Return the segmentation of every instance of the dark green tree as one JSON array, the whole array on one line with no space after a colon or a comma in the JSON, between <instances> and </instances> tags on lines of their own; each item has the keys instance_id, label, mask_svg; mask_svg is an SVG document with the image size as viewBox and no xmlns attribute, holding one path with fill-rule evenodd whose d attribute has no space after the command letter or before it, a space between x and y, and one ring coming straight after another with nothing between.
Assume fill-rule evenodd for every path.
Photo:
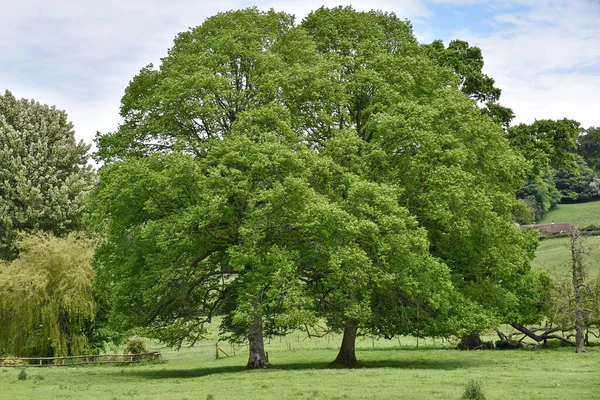
<instances>
[{"instance_id":1,"label":"dark green tree","mask_svg":"<svg viewBox=\"0 0 600 400\"><path fill-rule=\"evenodd\" d=\"M509 129L507 136L512 147L521 152L531 166L530 176L539 176L546 167L556 169L575 170L577 166L576 158L577 146L576 141L581 131L580 125L577 121L566 119L559 120L536 120L532 125L520 124Z\"/></svg>"},{"instance_id":2,"label":"dark green tree","mask_svg":"<svg viewBox=\"0 0 600 400\"><path fill-rule=\"evenodd\" d=\"M593 169L596 173L600 173L600 127L590 127L582 132L580 136L577 139L577 153L582 156L589 167Z\"/></svg>"},{"instance_id":3,"label":"dark green tree","mask_svg":"<svg viewBox=\"0 0 600 400\"><path fill-rule=\"evenodd\" d=\"M68 122L66 113L36 102L23 99L17 100L8 90L4 95L0 95L0 259L11 260L17 256L16 240L18 231L30 232L41 231L63 236L82 227L83 204L82 200L85 193L90 188L94 178L91 167L87 164L89 145L75 141L72 123Z\"/></svg>"},{"instance_id":4,"label":"dark green tree","mask_svg":"<svg viewBox=\"0 0 600 400\"><path fill-rule=\"evenodd\" d=\"M560 201L561 195L556 186L555 176L556 172L577 174L578 166L576 148L576 140L581 130L578 122L567 119L560 120L536 120L532 125L520 124L510 128L506 134L512 147L523 155L527 161L528 165L527 182L517 193L517 197L524 201L531 213L531 217L526 216L518 222L529 222L538 220L552 207Z\"/></svg>"},{"instance_id":5,"label":"dark green tree","mask_svg":"<svg viewBox=\"0 0 600 400\"><path fill-rule=\"evenodd\" d=\"M576 155L577 169L572 171L568 170L557 170L555 174L555 181L556 189L561 193L561 202L582 202L600 199L600 188L597 176L580 155Z\"/></svg>"},{"instance_id":6,"label":"dark green tree","mask_svg":"<svg viewBox=\"0 0 600 400\"><path fill-rule=\"evenodd\" d=\"M514 116L513 111L509 108L502 106L498 103L501 93L501 89L495 87L495 80L482 72L484 61L481 49L475 46L470 46L467 41L457 40L452 40L446 48L441 40L436 40L431 43L422 46L428 56L440 65L450 69L459 77L459 89L469 97L484 105L483 109L489 115L498 123L507 130Z\"/></svg>"}]
</instances>

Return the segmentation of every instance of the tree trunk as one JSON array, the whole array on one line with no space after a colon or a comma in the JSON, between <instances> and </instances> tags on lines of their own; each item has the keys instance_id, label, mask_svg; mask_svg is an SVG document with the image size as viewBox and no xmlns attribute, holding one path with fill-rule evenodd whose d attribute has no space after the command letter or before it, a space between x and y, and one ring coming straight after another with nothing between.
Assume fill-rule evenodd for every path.
<instances>
[{"instance_id":1,"label":"tree trunk","mask_svg":"<svg viewBox=\"0 0 600 400\"><path fill-rule=\"evenodd\" d=\"M584 254L585 252L582 244L579 230L575 228L572 235L571 242L572 274L572 280L575 297L575 308L574 312L575 316L576 332L576 353L585 352L584 345L584 338L585 324L583 312L583 295L582 290L584 283Z\"/></svg>"},{"instance_id":2,"label":"tree trunk","mask_svg":"<svg viewBox=\"0 0 600 400\"><path fill-rule=\"evenodd\" d=\"M262 316L255 316L254 319L250 325L248 334L249 346L249 357L247 365L247 369L252 369L271 368L272 366L268 361L264 350L263 331L263 325Z\"/></svg>"},{"instance_id":3,"label":"tree trunk","mask_svg":"<svg viewBox=\"0 0 600 400\"><path fill-rule=\"evenodd\" d=\"M340 350L335 360L327 365L328 368L359 368L361 365L356 358L355 349L355 343L357 335L358 323L353 321L348 323L344 329L344 333Z\"/></svg>"},{"instance_id":4,"label":"tree trunk","mask_svg":"<svg viewBox=\"0 0 600 400\"><path fill-rule=\"evenodd\" d=\"M457 346L457 349L462 350L474 350L485 349L485 347L479 335L480 334L473 334L462 337L460 342Z\"/></svg>"}]
</instances>

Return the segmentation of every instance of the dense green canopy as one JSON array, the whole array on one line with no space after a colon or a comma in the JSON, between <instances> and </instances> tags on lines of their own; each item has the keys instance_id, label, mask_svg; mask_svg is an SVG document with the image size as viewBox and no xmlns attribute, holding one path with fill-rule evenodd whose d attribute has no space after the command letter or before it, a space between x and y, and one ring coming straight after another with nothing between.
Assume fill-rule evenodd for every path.
<instances>
[{"instance_id":1,"label":"dense green canopy","mask_svg":"<svg viewBox=\"0 0 600 400\"><path fill-rule=\"evenodd\" d=\"M454 283L462 293L481 306L476 316L486 318L490 324L519 315L520 301L516 293L523 284L535 249L535 239L530 233L521 231L512 221L512 215L520 206L513 195L522 184L528 170L524 158L510 146L501 127L484 113L480 112L475 102L461 92L461 80L430 60L427 54L418 51L408 23L400 21L393 15L379 12L359 13L349 8L334 9L320 9L310 14L302 23L325 57L342 65L352 65L356 68L345 68L340 83L350 94L338 108L348 110L352 123L344 135L354 141L354 152L336 152L336 138L332 139L326 147L336 161L370 180L389 183L401 188L400 203L406 207L428 233L431 254L441 259L451 270ZM405 48L395 45L401 35Z\"/></svg>"},{"instance_id":2,"label":"dense green canopy","mask_svg":"<svg viewBox=\"0 0 600 400\"><path fill-rule=\"evenodd\" d=\"M93 178L91 167L87 165L89 145L75 142L73 128L64 112L36 102L23 99L17 100L8 90L4 95L0 95L0 259L10 260L17 255L16 243L17 231L29 232L38 231L50 232L60 236L81 227L83 211L82 197L91 185Z\"/></svg>"},{"instance_id":3,"label":"dense green canopy","mask_svg":"<svg viewBox=\"0 0 600 400\"><path fill-rule=\"evenodd\" d=\"M249 366L267 366L262 349L262 333L270 334L325 318L331 328L346 330L340 362L355 366L345 344L353 343L357 326L387 336L398 334L466 334L504 321L522 318L520 294L528 288L529 263L535 248L534 236L515 227L511 217L520 204L513 196L528 173L524 158L510 147L503 129L460 89L464 83L454 70L440 66L416 41L409 23L385 12L359 12L342 7L316 10L296 27L290 15L249 9L219 14L178 37L158 70L146 66L131 82L122 101L123 124L117 132L98 136L99 158L107 163L100 173L100 185L91 193L92 220L105 238L96 256L101 285L112 291L115 314L124 326L144 326L155 336L174 344L201 336L203 322L219 311L228 313L222 328L235 336L248 335L251 351Z\"/></svg>"}]
</instances>

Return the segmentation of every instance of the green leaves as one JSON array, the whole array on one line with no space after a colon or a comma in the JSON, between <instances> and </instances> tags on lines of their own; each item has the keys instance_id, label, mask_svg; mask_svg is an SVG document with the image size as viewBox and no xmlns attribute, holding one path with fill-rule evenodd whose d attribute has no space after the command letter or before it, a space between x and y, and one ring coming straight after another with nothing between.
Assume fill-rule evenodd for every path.
<instances>
[{"instance_id":1,"label":"green leaves","mask_svg":"<svg viewBox=\"0 0 600 400\"><path fill-rule=\"evenodd\" d=\"M90 167L87 163L87 152L90 146L75 141L71 123L67 121L66 114L51 107L23 99L18 101L9 91L0 97L0 214L0 258L10 260L18 254L15 245L17 231L43 231L61 235L81 227L83 211L82 198L95 180Z\"/></svg>"},{"instance_id":2,"label":"green leaves","mask_svg":"<svg viewBox=\"0 0 600 400\"><path fill-rule=\"evenodd\" d=\"M116 160L126 156L143 156L155 152L185 151L200 157L208 141L225 137L233 131L249 126L247 122L241 122L241 127L236 128L240 120L261 118L263 124L279 124L280 117L289 126L278 134L285 134L288 129L305 130L318 123L315 119L324 118L321 106L325 106L314 90L323 84L319 76L323 69L311 50L315 48L306 35L294 28L292 16L272 11L261 12L254 8L219 14L208 19L202 25L180 34L175 40L174 45L158 70L151 65L141 70L128 87L122 100L121 113L125 121L117 132L97 136L98 148L97 159L107 161ZM315 102L314 106L308 106L310 102Z\"/></svg>"},{"instance_id":3,"label":"green leaves","mask_svg":"<svg viewBox=\"0 0 600 400\"><path fill-rule=\"evenodd\" d=\"M81 353L87 344L86 331L88 323L94 320L95 306L92 288L93 271L90 264L93 249L92 242L72 234L63 240L49 235L25 236L19 241L20 255L13 261L0 266L0 318L3 328L0 334L0 351L16 355L47 355L61 356ZM52 349L52 353L48 354L48 349Z\"/></svg>"},{"instance_id":4,"label":"green leaves","mask_svg":"<svg viewBox=\"0 0 600 400\"><path fill-rule=\"evenodd\" d=\"M179 36L158 70L149 65L131 82L122 101L123 124L117 132L98 137L99 158L107 162L100 173L101 182L90 197L93 223L105 238L96 255L100 285L113 292L113 308L123 327L146 326L149 334L175 344L202 334L202 324L218 312L226 315L222 328L234 338L247 334L249 326L262 318L267 336L324 318L334 330L357 324L383 335L472 332L497 322L519 309L515 294L528 270L535 239L513 226L512 215L519 204L513 197L529 170L522 156L512 149L499 123L477 107L477 101L496 102L500 93L492 79L481 74L481 51L457 41L447 49L434 43L431 48L419 47L409 23L383 12L364 13L340 7L313 11L297 28L289 15L252 9L222 13Z\"/></svg>"}]
</instances>

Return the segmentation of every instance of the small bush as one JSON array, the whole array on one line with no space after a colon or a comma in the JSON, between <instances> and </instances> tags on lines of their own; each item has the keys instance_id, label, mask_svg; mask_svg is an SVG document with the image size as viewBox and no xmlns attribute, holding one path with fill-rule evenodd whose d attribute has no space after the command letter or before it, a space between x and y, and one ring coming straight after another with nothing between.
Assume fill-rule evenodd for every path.
<instances>
[{"instance_id":1,"label":"small bush","mask_svg":"<svg viewBox=\"0 0 600 400\"><path fill-rule=\"evenodd\" d=\"M24 380L28 379L28 375L25 369L22 369L18 376L18 380Z\"/></svg>"},{"instance_id":2,"label":"small bush","mask_svg":"<svg viewBox=\"0 0 600 400\"><path fill-rule=\"evenodd\" d=\"M482 388L480 382L475 380L471 380L466 386L463 394L461 398L463 400L485 400L485 396Z\"/></svg>"},{"instance_id":3,"label":"small bush","mask_svg":"<svg viewBox=\"0 0 600 400\"><path fill-rule=\"evenodd\" d=\"M2 365L11 365L9 366L22 365L23 363L23 361L13 356L8 356L2 361Z\"/></svg>"},{"instance_id":4,"label":"small bush","mask_svg":"<svg viewBox=\"0 0 600 400\"><path fill-rule=\"evenodd\" d=\"M147 350L145 346L145 342L143 339L139 338L131 338L128 342L124 350L125 354L138 354L147 353Z\"/></svg>"}]
</instances>

